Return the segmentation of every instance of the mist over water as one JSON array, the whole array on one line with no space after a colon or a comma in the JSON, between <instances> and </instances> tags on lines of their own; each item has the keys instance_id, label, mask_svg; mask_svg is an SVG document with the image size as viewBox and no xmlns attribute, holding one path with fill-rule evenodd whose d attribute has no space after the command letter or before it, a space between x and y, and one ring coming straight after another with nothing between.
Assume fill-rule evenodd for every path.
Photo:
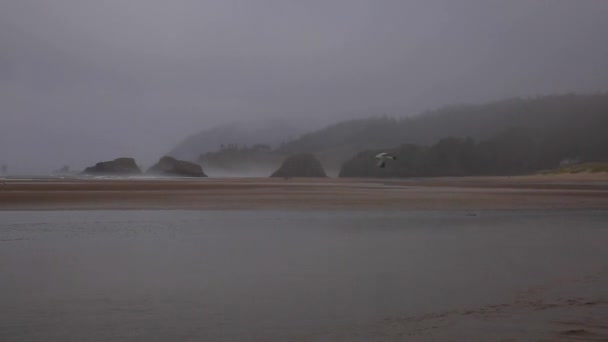
<instances>
[{"instance_id":1,"label":"mist over water","mask_svg":"<svg viewBox=\"0 0 608 342\"><path fill-rule=\"evenodd\" d=\"M272 165L267 166L251 167L234 170L228 170L220 168L206 167L205 170L206 174L210 177L219 178L250 177L268 177L281 165L276 165L276 167Z\"/></svg>"},{"instance_id":2,"label":"mist over water","mask_svg":"<svg viewBox=\"0 0 608 342\"><path fill-rule=\"evenodd\" d=\"M456 212L190 211L46 211L42 212L3 212L0 224L0 341L125 340L240 340L313 338L337 331L365 327L388 317L472 308L507 301L531 288L559 283L559 279L577 279L597 271L608 257L604 242L608 237L608 215L602 211L479 212L476 217Z\"/></svg>"}]
</instances>

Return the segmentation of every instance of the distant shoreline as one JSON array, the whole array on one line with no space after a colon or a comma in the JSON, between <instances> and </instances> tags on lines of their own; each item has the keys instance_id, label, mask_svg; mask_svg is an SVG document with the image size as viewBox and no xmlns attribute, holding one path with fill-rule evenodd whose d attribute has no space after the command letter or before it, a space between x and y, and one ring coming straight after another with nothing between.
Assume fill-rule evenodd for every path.
<instances>
[{"instance_id":1,"label":"distant shoreline","mask_svg":"<svg viewBox=\"0 0 608 342\"><path fill-rule=\"evenodd\" d=\"M5 179L0 185L0 210L93 210L116 209L130 210L151 209L191 209L195 210L218 209L228 210L251 209L340 210L490 210L513 209L608 209L608 173L541 175L506 177L460 177L385 179L353 179L343 178L309 179L300 178L286 179L254 178L154 179L80 179L76 178L56 179Z\"/></svg>"}]
</instances>

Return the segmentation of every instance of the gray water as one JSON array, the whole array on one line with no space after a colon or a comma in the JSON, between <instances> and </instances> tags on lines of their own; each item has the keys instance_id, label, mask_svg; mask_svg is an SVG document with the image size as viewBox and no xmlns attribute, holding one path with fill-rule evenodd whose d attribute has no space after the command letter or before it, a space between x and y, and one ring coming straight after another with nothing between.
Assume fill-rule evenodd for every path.
<instances>
[{"instance_id":1,"label":"gray water","mask_svg":"<svg viewBox=\"0 0 608 342\"><path fill-rule=\"evenodd\" d=\"M605 266L608 259L608 211L529 212L525 211L481 212L473 215L463 212L184 211L25 211L21 212L0 212L0 341L138 341L201 340L210 341L307 339L337 330L368 324L396 315L414 314L489 304L512 298L520 291L564 278L582 276Z\"/></svg>"}]
</instances>

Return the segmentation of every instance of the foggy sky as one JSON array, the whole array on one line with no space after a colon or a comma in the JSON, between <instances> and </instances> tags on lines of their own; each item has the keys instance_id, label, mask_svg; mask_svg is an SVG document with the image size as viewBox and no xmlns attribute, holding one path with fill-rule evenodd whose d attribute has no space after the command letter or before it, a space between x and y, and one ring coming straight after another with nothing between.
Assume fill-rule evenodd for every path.
<instances>
[{"instance_id":1,"label":"foggy sky","mask_svg":"<svg viewBox=\"0 0 608 342\"><path fill-rule=\"evenodd\" d=\"M608 90L608 1L602 0L321 0L299 1L275 0L51 0L1 0L0 5L0 163L8 163L13 172L47 172L67 164L80 168L100 160L130 155L147 166L187 135L215 125L233 121L252 121L276 117L303 122L331 122L348 117L382 114L403 115L456 103L485 102L502 98L569 92L589 93Z\"/></svg>"}]
</instances>

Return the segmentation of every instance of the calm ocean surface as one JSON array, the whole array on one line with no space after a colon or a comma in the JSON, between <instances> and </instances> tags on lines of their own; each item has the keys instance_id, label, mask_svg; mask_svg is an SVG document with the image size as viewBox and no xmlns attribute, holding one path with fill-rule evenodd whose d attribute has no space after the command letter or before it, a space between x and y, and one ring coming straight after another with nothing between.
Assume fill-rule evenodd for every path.
<instances>
[{"instance_id":1,"label":"calm ocean surface","mask_svg":"<svg viewBox=\"0 0 608 342\"><path fill-rule=\"evenodd\" d=\"M394 315L415 314L490 304L513 298L518 292L567 277L581 277L607 265L608 257L608 211L581 211L422 212L220 211L0 211L0 341L241 341L312 339L334 331L373 323Z\"/></svg>"}]
</instances>

